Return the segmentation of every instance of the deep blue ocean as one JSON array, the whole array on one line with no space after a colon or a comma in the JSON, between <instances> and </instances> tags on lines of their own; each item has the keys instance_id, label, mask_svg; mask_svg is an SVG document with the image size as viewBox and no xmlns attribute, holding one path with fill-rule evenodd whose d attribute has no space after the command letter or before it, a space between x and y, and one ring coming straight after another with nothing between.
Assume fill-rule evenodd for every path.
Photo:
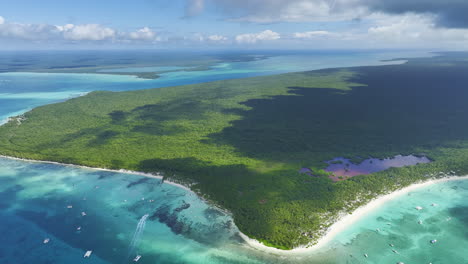
<instances>
[{"instance_id":1,"label":"deep blue ocean","mask_svg":"<svg viewBox=\"0 0 468 264\"><path fill-rule=\"evenodd\" d=\"M467 243L468 207L468 180L436 184L398 197L363 218L341 233L320 250L294 254L271 253L258 250L249 246L239 237L237 228L229 215L205 203L190 191L153 179L131 174L110 172L49 164L29 162L0 158L0 263L16 264L21 263L131 263L136 254L142 256L138 263L398 263L466 263L468 259ZM160 63L153 65L163 72L158 79L150 80L130 76L102 74L113 70L103 70L98 74L8 72L8 68L3 64L4 73L0 73L0 121L38 106L61 101L96 90L122 91L180 85L211 81L335 67L402 63L402 61L384 62L380 60L429 55L415 52L310 52L302 54L274 54L262 59L246 61L217 61L204 70L192 71L183 70L198 65L195 58L189 66L173 64L165 66ZM156 70L132 64L119 72L150 71ZM34 54L35 61L47 60L46 55ZM94 251L89 259L82 259L87 250ZM422 206L424 210L416 211L414 206ZM429 244L435 238L439 243Z\"/></svg>"}]
</instances>

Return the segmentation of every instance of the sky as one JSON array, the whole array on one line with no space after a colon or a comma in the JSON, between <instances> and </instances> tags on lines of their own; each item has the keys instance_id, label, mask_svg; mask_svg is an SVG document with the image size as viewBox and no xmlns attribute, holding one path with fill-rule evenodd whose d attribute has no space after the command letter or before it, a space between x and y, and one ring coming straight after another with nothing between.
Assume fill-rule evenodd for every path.
<instances>
[{"instance_id":1,"label":"sky","mask_svg":"<svg viewBox=\"0 0 468 264\"><path fill-rule=\"evenodd\" d=\"M81 0L77 1L53 0L0 0L0 50L23 49L133 49L172 49L356 49L429 49L468 50L468 0L130 0Z\"/></svg>"}]
</instances>

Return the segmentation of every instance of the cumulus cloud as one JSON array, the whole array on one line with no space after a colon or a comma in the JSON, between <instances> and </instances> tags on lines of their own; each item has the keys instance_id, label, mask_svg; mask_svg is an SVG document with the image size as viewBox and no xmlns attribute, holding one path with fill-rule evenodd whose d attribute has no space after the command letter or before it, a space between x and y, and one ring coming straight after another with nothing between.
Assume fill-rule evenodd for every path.
<instances>
[{"instance_id":1,"label":"cumulus cloud","mask_svg":"<svg viewBox=\"0 0 468 264\"><path fill-rule=\"evenodd\" d=\"M363 0L363 3L373 11L378 11L390 14L405 14L409 13L424 14L430 14L435 16L435 22L437 26L452 28L468 28L468 1L462 0L388 0Z\"/></svg>"},{"instance_id":2,"label":"cumulus cloud","mask_svg":"<svg viewBox=\"0 0 468 264\"><path fill-rule=\"evenodd\" d=\"M74 42L79 42L83 41L88 42L103 41L132 42L136 41L141 42L151 42L157 40L157 34L148 27L144 27L133 32L119 32L114 29L97 24L90 24L76 25L72 24L60 25L38 24L26 24L10 22L7 22L0 16L0 38L12 41L18 40L29 41L51 41Z\"/></svg>"},{"instance_id":3,"label":"cumulus cloud","mask_svg":"<svg viewBox=\"0 0 468 264\"><path fill-rule=\"evenodd\" d=\"M4 22L0 24L0 37L10 39L35 40L40 40L55 39L60 37L60 33L57 27L51 25L43 24L31 24L9 23Z\"/></svg>"},{"instance_id":4,"label":"cumulus cloud","mask_svg":"<svg viewBox=\"0 0 468 264\"><path fill-rule=\"evenodd\" d=\"M333 32L327 31L319 31L297 32L292 35L292 39L298 41L303 45L318 47L339 48L348 47L371 48L435 48L466 49L468 42L468 29L452 28L440 28L434 20L432 15L426 15L414 13L407 13L399 15L392 15L381 13L377 13L369 16L370 22L363 24L357 29Z\"/></svg>"},{"instance_id":5,"label":"cumulus cloud","mask_svg":"<svg viewBox=\"0 0 468 264\"><path fill-rule=\"evenodd\" d=\"M205 0L206 2L218 7L218 10L222 10L225 16L234 21L241 21L262 23L279 22L321 21L333 21L357 18L364 13L365 9L358 4L361 0Z\"/></svg>"},{"instance_id":6,"label":"cumulus cloud","mask_svg":"<svg viewBox=\"0 0 468 264\"><path fill-rule=\"evenodd\" d=\"M147 27L144 27L134 32L130 32L128 35L129 39L133 40L148 41L155 40L156 36L156 34L154 31Z\"/></svg>"},{"instance_id":7,"label":"cumulus cloud","mask_svg":"<svg viewBox=\"0 0 468 264\"><path fill-rule=\"evenodd\" d=\"M295 38L302 39L310 39L324 37L336 36L338 34L327 31L309 31L307 32L297 32L293 34L294 39Z\"/></svg>"},{"instance_id":8,"label":"cumulus cloud","mask_svg":"<svg viewBox=\"0 0 468 264\"><path fill-rule=\"evenodd\" d=\"M280 39L281 37L279 33L269 30L265 30L265 31L258 33L245 34L237 35L235 38L236 42L240 44L252 44L256 43L260 41L270 41Z\"/></svg>"},{"instance_id":9,"label":"cumulus cloud","mask_svg":"<svg viewBox=\"0 0 468 264\"><path fill-rule=\"evenodd\" d=\"M468 28L468 1L464 0L187 0L189 13L193 15L199 14L208 3L214 6L221 10L226 18L231 20L264 23L276 22L337 21L360 19L374 13L382 13L392 15L402 15L410 13L433 16L436 26L450 28Z\"/></svg>"},{"instance_id":10,"label":"cumulus cloud","mask_svg":"<svg viewBox=\"0 0 468 264\"><path fill-rule=\"evenodd\" d=\"M220 35L211 35L207 37L208 40L214 42L225 42L229 39L227 37Z\"/></svg>"},{"instance_id":11,"label":"cumulus cloud","mask_svg":"<svg viewBox=\"0 0 468 264\"><path fill-rule=\"evenodd\" d=\"M91 24L77 25L69 24L62 27L56 27L63 32L64 38L68 40L80 41L85 40L94 41L98 41L115 38L116 34L116 30L106 27L104 27L98 24Z\"/></svg>"},{"instance_id":12,"label":"cumulus cloud","mask_svg":"<svg viewBox=\"0 0 468 264\"><path fill-rule=\"evenodd\" d=\"M428 42L434 45L438 43L464 42L468 41L468 29L446 28L438 27L436 22L429 16L411 13L407 13L407 14L395 16L382 15L378 20L377 25L373 26L368 29L368 33L370 40L377 40L393 43L418 43L427 45Z\"/></svg>"}]
</instances>

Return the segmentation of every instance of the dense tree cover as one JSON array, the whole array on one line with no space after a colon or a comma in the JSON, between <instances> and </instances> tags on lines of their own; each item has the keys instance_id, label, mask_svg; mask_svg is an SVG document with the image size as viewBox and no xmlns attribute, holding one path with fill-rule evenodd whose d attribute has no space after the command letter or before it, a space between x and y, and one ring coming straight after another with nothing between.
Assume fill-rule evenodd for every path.
<instances>
[{"instance_id":1,"label":"dense tree cover","mask_svg":"<svg viewBox=\"0 0 468 264\"><path fill-rule=\"evenodd\" d=\"M165 178L186 184L205 198L232 212L236 223L242 232L271 246L286 249L316 241L341 212L349 212L378 195L392 191L420 180L442 176L452 171L461 174L468 173L468 105L465 101L468 97L468 60L447 55L435 58L413 60L403 65L327 70L206 83L195 85L125 92L96 92L62 103L39 107L11 121L0 128L0 154L18 157L111 168L163 173ZM370 157L384 158L397 154L423 154L433 159L432 163L383 171L375 174L359 176L335 183L321 170L328 165L323 162L341 156L357 161ZM301 167L309 167L315 172L314 176L298 173Z\"/></svg>"}]
</instances>

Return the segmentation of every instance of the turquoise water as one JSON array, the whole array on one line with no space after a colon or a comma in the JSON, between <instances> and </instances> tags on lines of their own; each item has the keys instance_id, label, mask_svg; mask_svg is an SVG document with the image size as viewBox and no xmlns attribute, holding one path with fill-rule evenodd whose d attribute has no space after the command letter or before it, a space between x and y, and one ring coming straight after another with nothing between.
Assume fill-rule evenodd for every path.
<instances>
[{"instance_id":1,"label":"turquoise water","mask_svg":"<svg viewBox=\"0 0 468 264\"><path fill-rule=\"evenodd\" d=\"M86 250L93 250L92 263L130 263L137 253L143 255L140 263L174 263L181 262L206 263L215 258L230 255L227 251L219 254L211 248L221 248L226 242L233 243L239 240L233 237L237 230L228 215L207 205L194 194L183 189L167 184L162 184L160 180L119 173L91 170L48 164L26 162L4 159L0 159L0 223L1 242L0 255L0 263L59 263L80 261ZM148 213L145 227L135 242L135 251L129 248L139 220ZM44 245L42 241L46 238L50 238L50 242Z\"/></svg>"},{"instance_id":2,"label":"turquoise water","mask_svg":"<svg viewBox=\"0 0 468 264\"><path fill-rule=\"evenodd\" d=\"M460 180L432 185L403 195L387 203L382 207L367 215L350 228L338 236L334 242L338 250L342 249L352 253L358 264L365 260L365 263L396 263L400 261L406 263L465 263L468 258L468 235L467 231L468 219L468 180ZM423 210L416 210L416 206L422 206ZM436 239L437 243L431 245L430 241ZM363 257L367 252L368 258ZM398 251L395 254L392 249Z\"/></svg>"},{"instance_id":3,"label":"turquoise water","mask_svg":"<svg viewBox=\"0 0 468 264\"><path fill-rule=\"evenodd\" d=\"M155 67L131 67L125 68L107 69L103 69L98 71L98 72L109 73L115 72L120 73L129 73L150 72L159 72L176 71L180 70L187 69L186 67L172 66L159 66Z\"/></svg>"},{"instance_id":4,"label":"turquoise water","mask_svg":"<svg viewBox=\"0 0 468 264\"><path fill-rule=\"evenodd\" d=\"M230 216L206 203L189 191L143 176L5 159L0 159L0 263L82 263L84 253L88 250L94 251L87 263L131 263L136 254L143 255L139 263L395 263L461 263L468 258L466 226L468 222L468 207L464 204L468 197L468 180L434 185L398 198L363 218L319 251L290 255L263 252L247 246L239 236ZM169 71L156 80L145 80L129 76L92 74L0 73L0 120L23 112L37 106L60 101L94 90L106 90L119 91L195 83L208 81L341 66L382 64L377 60L410 56L406 54L385 53L324 54L284 55L246 62L219 63L204 71ZM429 244L430 239L438 239L438 244ZM414 210L417 205L425 208L420 211ZM50 238L50 243L43 244L44 238Z\"/></svg>"},{"instance_id":5,"label":"turquoise water","mask_svg":"<svg viewBox=\"0 0 468 264\"><path fill-rule=\"evenodd\" d=\"M399 63L402 61L382 62L387 59L404 57L429 56L429 53L399 52L370 52L364 53L360 52L350 52L346 53L308 53L300 55L295 54L274 56L264 59L245 62L229 62L216 64L206 71L180 71L181 67L170 66L166 67L146 67L150 71L164 68L173 70L168 72L160 74L160 78L154 80L142 79L131 76L96 74L36 73L8 72L0 74L0 124L10 116L19 114L41 105L61 101L81 95L87 92L99 90L121 91L173 86L229 79L250 77L290 72L312 70L322 68L367 65L377 65ZM141 71L143 68L123 68L118 71Z\"/></svg>"}]
</instances>

